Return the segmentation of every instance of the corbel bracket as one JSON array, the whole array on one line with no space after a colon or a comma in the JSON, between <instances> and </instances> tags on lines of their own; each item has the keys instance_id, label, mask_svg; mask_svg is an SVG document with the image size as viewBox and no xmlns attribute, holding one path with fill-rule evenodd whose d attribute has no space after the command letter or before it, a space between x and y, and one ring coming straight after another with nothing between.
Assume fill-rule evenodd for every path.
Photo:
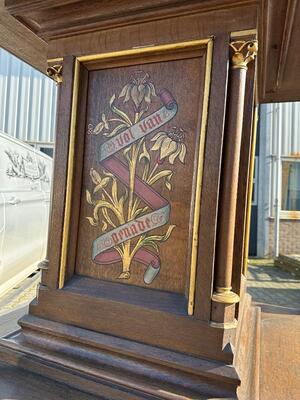
<instances>
[{"instance_id":1,"label":"corbel bracket","mask_svg":"<svg viewBox=\"0 0 300 400\"><path fill-rule=\"evenodd\" d=\"M61 84L63 80L62 73L63 66L61 65L52 65L47 68L47 75L52 79L58 84Z\"/></svg>"}]
</instances>

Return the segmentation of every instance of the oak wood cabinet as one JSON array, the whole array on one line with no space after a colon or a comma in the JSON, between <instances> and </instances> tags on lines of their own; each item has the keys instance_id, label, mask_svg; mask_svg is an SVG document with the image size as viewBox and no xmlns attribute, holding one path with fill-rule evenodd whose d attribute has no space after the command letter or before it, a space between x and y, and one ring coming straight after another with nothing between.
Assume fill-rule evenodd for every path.
<instances>
[{"instance_id":1,"label":"oak wood cabinet","mask_svg":"<svg viewBox=\"0 0 300 400\"><path fill-rule=\"evenodd\" d=\"M255 398L257 387L255 358L257 354L259 310L251 305L251 299L245 293L245 238L248 229L246 217L250 199L249 171L253 146L254 97L257 44L256 37L257 5L255 1L85 1L5 1L8 11L48 43L49 73L60 84L51 224L47 260L41 265L43 272L37 300L31 304L29 314L20 321L21 331L0 342L1 359L107 399L167 399L236 398L238 389L241 400Z\"/></svg>"}]
</instances>

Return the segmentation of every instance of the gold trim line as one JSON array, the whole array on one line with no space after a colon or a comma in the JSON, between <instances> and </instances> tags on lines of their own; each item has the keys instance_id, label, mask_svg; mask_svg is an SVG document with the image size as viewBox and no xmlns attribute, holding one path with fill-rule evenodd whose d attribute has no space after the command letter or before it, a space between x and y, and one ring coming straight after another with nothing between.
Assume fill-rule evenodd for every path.
<instances>
[{"instance_id":1,"label":"gold trim line","mask_svg":"<svg viewBox=\"0 0 300 400\"><path fill-rule=\"evenodd\" d=\"M256 36L257 34L257 29L249 29L251 30L246 30L231 32L230 37L233 38L237 38L249 36Z\"/></svg>"},{"instance_id":2,"label":"gold trim line","mask_svg":"<svg viewBox=\"0 0 300 400\"><path fill-rule=\"evenodd\" d=\"M198 240L200 216L200 204L202 188L203 165L204 161L204 152L206 135L206 131L208 115L208 107L210 86L211 78L212 60L213 40L211 39L207 44L207 56L205 72L204 97L203 102L200 135L200 139L198 161L197 179L196 186L195 206L193 226L192 243L190 278L188 302L188 315L193 315L194 311L195 294L196 278L197 262Z\"/></svg>"},{"instance_id":3,"label":"gold trim line","mask_svg":"<svg viewBox=\"0 0 300 400\"><path fill-rule=\"evenodd\" d=\"M197 40L177 43L171 44L161 45L146 47L136 48L127 50L123 50L115 52L104 53L82 56L77 57L78 61L84 63L84 62L97 61L105 59L113 59L123 57L127 57L137 55L145 55L153 53L158 53L166 51L179 50L183 50L204 45L208 45L208 43L213 39L209 38L207 39Z\"/></svg>"},{"instance_id":4,"label":"gold trim line","mask_svg":"<svg viewBox=\"0 0 300 400\"><path fill-rule=\"evenodd\" d=\"M71 208L71 200L73 184L73 173L74 163L75 143L76 125L77 113L78 95L79 87L79 74L80 64L77 59L75 59L73 88L72 103L71 113L70 134L69 144L68 159L67 177L66 194L65 203L64 220L63 231L62 246L60 267L59 276L59 290L64 286L66 270L67 253L69 237L70 222Z\"/></svg>"},{"instance_id":5,"label":"gold trim line","mask_svg":"<svg viewBox=\"0 0 300 400\"><path fill-rule=\"evenodd\" d=\"M63 58L61 57L57 57L59 58L47 59L47 63L50 64L55 63L59 63L63 62Z\"/></svg>"}]
</instances>

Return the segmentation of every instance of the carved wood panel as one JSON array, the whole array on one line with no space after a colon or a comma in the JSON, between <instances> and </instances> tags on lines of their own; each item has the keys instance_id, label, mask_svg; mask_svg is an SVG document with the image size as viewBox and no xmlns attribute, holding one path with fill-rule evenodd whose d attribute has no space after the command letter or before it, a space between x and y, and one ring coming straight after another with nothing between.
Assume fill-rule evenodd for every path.
<instances>
[{"instance_id":1,"label":"carved wood panel","mask_svg":"<svg viewBox=\"0 0 300 400\"><path fill-rule=\"evenodd\" d=\"M196 57L94 70L89 73L84 162L76 272L81 275L184 293L188 285L191 260L191 247L194 217L194 205L198 164L202 104L205 75L205 58L202 53Z\"/></svg>"}]
</instances>

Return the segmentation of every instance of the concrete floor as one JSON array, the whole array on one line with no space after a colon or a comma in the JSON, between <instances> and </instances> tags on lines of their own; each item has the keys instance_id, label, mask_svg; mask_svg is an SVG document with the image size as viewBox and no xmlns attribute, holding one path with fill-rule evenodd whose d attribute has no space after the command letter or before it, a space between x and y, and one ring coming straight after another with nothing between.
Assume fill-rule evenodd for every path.
<instances>
[{"instance_id":1,"label":"concrete floor","mask_svg":"<svg viewBox=\"0 0 300 400\"><path fill-rule=\"evenodd\" d=\"M300 400L300 323L299 310L277 306L262 306L261 333L260 360L260 395L259 400Z\"/></svg>"},{"instance_id":2,"label":"concrete floor","mask_svg":"<svg viewBox=\"0 0 300 400\"><path fill-rule=\"evenodd\" d=\"M28 313L28 307L30 302L35 298L37 291L37 287L40 281L40 273L38 272L33 274L29 277L24 280L18 285L13 288L7 293L4 296L0 297L0 337L3 337L19 329L19 326L17 322L22 316Z\"/></svg>"},{"instance_id":3,"label":"concrete floor","mask_svg":"<svg viewBox=\"0 0 300 400\"><path fill-rule=\"evenodd\" d=\"M269 304L285 307L300 308L300 279L295 277L288 272L286 272L274 266L270 263L266 264L263 261L261 264L253 265L250 264L248 268L247 291L252 297L253 301L258 303Z\"/></svg>"},{"instance_id":4,"label":"concrete floor","mask_svg":"<svg viewBox=\"0 0 300 400\"><path fill-rule=\"evenodd\" d=\"M248 272L247 290L251 294L253 301L257 303L261 308L261 325L260 329L261 333L260 350L260 386L259 390L260 394L259 400L300 400L300 279L268 263L258 261L255 265L249 265Z\"/></svg>"},{"instance_id":5,"label":"concrete floor","mask_svg":"<svg viewBox=\"0 0 300 400\"><path fill-rule=\"evenodd\" d=\"M62 384L29 372L13 366L9 366L0 362L0 400L42 400L40 399L50 400L105 400L99 397L86 394Z\"/></svg>"}]
</instances>

